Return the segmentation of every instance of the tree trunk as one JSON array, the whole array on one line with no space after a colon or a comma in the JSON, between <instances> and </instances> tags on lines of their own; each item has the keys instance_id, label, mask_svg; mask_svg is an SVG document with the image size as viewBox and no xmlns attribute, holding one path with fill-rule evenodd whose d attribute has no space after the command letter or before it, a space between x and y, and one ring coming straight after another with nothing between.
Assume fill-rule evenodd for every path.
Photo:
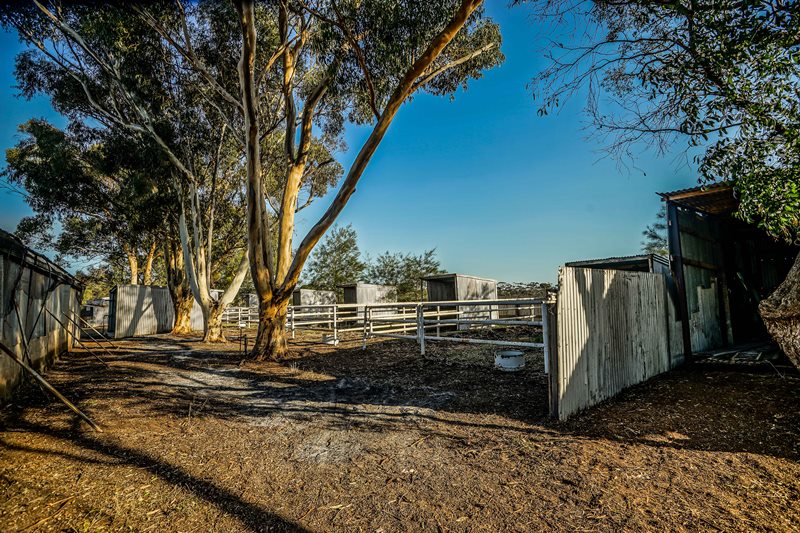
<instances>
[{"instance_id":1,"label":"tree trunk","mask_svg":"<svg viewBox=\"0 0 800 533\"><path fill-rule=\"evenodd\" d=\"M135 252L131 250L126 247L125 250L129 263L130 273L130 284L135 285L139 285L138 274L138 258Z\"/></svg>"},{"instance_id":2,"label":"tree trunk","mask_svg":"<svg viewBox=\"0 0 800 533\"><path fill-rule=\"evenodd\" d=\"M164 249L164 255L167 277L167 283L173 307L175 320L171 333L177 335L187 335L192 333L191 322L191 311L194 303L194 299L185 274L183 257L180 246L176 246L174 242L165 242Z\"/></svg>"},{"instance_id":3,"label":"tree trunk","mask_svg":"<svg viewBox=\"0 0 800 533\"><path fill-rule=\"evenodd\" d=\"M143 285L150 285L152 282L152 273L153 263L155 258L156 252L156 241L154 240L148 252L145 263L143 274Z\"/></svg>"},{"instance_id":4,"label":"tree trunk","mask_svg":"<svg viewBox=\"0 0 800 533\"><path fill-rule=\"evenodd\" d=\"M204 331L203 342L214 343L226 342L226 339L223 333L222 326L222 315L225 308L215 304L210 305L207 309L203 309L204 327Z\"/></svg>"},{"instance_id":5,"label":"tree trunk","mask_svg":"<svg viewBox=\"0 0 800 533\"><path fill-rule=\"evenodd\" d=\"M760 314L771 336L796 367L800 368L800 255L799 253L786 278L781 284L767 299L763 300L759 306Z\"/></svg>"},{"instance_id":6,"label":"tree trunk","mask_svg":"<svg viewBox=\"0 0 800 533\"><path fill-rule=\"evenodd\" d=\"M171 333L175 335L188 335L192 333L191 320L191 313L194 303L194 299L191 291L185 290L173 298L173 304L175 320Z\"/></svg>"},{"instance_id":7,"label":"tree trunk","mask_svg":"<svg viewBox=\"0 0 800 533\"><path fill-rule=\"evenodd\" d=\"M288 301L278 304L270 302L265 304L263 302L260 308L258 333L253 350L251 354L254 359L261 361L269 359L278 361L285 357L287 351L286 322Z\"/></svg>"}]
</instances>

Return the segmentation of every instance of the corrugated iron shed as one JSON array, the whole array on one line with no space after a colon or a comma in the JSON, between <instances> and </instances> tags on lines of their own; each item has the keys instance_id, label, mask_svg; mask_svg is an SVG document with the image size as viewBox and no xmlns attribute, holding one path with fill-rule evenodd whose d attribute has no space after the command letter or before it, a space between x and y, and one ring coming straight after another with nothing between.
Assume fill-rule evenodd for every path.
<instances>
[{"instance_id":1,"label":"corrugated iron shed","mask_svg":"<svg viewBox=\"0 0 800 533\"><path fill-rule=\"evenodd\" d=\"M83 287L73 276L41 254L25 246L14 236L0 229L0 341L14 352L19 360L25 360L33 367L41 371L51 366L60 354L71 349L75 331L66 316L77 321ZM22 379L22 370L19 365L5 356L0 356L0 402L9 398ZM23 335L28 345L28 353L26 358L23 341Z\"/></svg>"}]
</instances>

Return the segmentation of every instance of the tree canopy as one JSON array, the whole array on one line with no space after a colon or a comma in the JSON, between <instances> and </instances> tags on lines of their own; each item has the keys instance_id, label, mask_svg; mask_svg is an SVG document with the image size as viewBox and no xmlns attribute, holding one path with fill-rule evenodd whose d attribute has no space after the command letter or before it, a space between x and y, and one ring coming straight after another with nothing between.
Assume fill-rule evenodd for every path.
<instances>
[{"instance_id":1,"label":"tree canopy","mask_svg":"<svg viewBox=\"0 0 800 533\"><path fill-rule=\"evenodd\" d=\"M572 41L554 43L549 51L550 65L534 79L534 92L541 102L540 112L545 114L588 85L589 95L587 110L614 156L630 157L637 144L647 143L663 151L681 139L687 139L690 147L699 147L701 154L696 157L702 181L732 181L740 201L739 216L758 225L777 238L796 241L800 224L800 180L798 174L800 107L800 5L794 2L718 0L640 1L594 1L550 0L535 4L542 14L562 23L572 21L579 30Z\"/></svg>"}]
</instances>

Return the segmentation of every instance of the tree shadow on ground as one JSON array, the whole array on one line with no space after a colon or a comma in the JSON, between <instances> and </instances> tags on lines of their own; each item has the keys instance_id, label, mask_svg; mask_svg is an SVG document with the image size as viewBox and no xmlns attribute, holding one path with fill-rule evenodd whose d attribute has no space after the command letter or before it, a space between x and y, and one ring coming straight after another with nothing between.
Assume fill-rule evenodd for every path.
<instances>
[{"instance_id":1,"label":"tree shadow on ground","mask_svg":"<svg viewBox=\"0 0 800 533\"><path fill-rule=\"evenodd\" d=\"M65 445L72 444L103 457L105 459L94 459L53 449L47 449L11 444L0 436L0 442L6 450L40 454L55 454L81 463L130 466L145 470L155 476L176 487L182 487L238 520L242 526L252 531L282 531L301 532L306 530L300 526L256 504L246 501L215 483L193 476L181 468L140 450L112 442L99 436L81 431L74 427L67 429L58 429L48 426L27 421L22 424L26 432L48 437L54 441Z\"/></svg>"},{"instance_id":2,"label":"tree shadow on ground","mask_svg":"<svg viewBox=\"0 0 800 533\"><path fill-rule=\"evenodd\" d=\"M242 359L235 346L206 346L189 340L159 337L127 343L106 369L87 354L74 354L59 366L59 385L69 398L114 404L131 416L214 417L227 420L257 420L277 416L312 423L322 428L335 429L347 428L373 432L413 430L432 435L442 433L449 426L522 433L529 439L551 442L554 438L605 439L626 444L681 449L753 453L800 460L800 393L797 375L781 377L774 373L695 366L672 371L630 389L563 424L547 419L547 376L533 367L520 374L502 374L487 366L458 364L441 353L439 358L421 358L410 343L392 341L370 345L365 352L356 347L304 346L282 364L271 363L238 365Z\"/></svg>"}]
</instances>

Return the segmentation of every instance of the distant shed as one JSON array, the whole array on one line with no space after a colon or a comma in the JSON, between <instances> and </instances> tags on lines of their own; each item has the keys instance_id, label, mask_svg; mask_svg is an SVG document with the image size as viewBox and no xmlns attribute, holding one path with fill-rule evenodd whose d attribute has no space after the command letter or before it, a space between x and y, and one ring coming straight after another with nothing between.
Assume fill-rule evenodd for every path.
<instances>
[{"instance_id":1,"label":"distant shed","mask_svg":"<svg viewBox=\"0 0 800 533\"><path fill-rule=\"evenodd\" d=\"M476 300L497 299L497 281L492 279L454 273L425 276L421 279L427 283L427 301Z\"/></svg>"},{"instance_id":2,"label":"distant shed","mask_svg":"<svg viewBox=\"0 0 800 533\"><path fill-rule=\"evenodd\" d=\"M360 283L349 284L340 286L343 290L345 304L369 304L392 303L397 302L397 290L396 286L364 283Z\"/></svg>"},{"instance_id":3,"label":"distant shed","mask_svg":"<svg viewBox=\"0 0 800 533\"><path fill-rule=\"evenodd\" d=\"M337 303L337 297L335 291L307 289L295 289L292 295L292 305L296 306L317 305L331 305Z\"/></svg>"},{"instance_id":4,"label":"distant shed","mask_svg":"<svg viewBox=\"0 0 800 533\"><path fill-rule=\"evenodd\" d=\"M111 289L108 317L108 325L107 334L113 338L122 338L170 332L174 322L174 312L168 288L159 286L139 285L118 285ZM192 319L194 330L195 322L195 315Z\"/></svg>"},{"instance_id":5,"label":"distant shed","mask_svg":"<svg viewBox=\"0 0 800 533\"><path fill-rule=\"evenodd\" d=\"M567 267L596 269L659 273L668 274L670 271L668 258L655 254L644 254L640 255L625 256L600 259L576 261L565 263Z\"/></svg>"},{"instance_id":6,"label":"distant shed","mask_svg":"<svg viewBox=\"0 0 800 533\"><path fill-rule=\"evenodd\" d=\"M497 280L461 274L450 273L427 276L422 278L427 287L427 301L434 302L442 301L485 300L497 300ZM457 317L464 320L475 320L488 318L493 319L498 318L498 311L487 305L459 305ZM462 330L470 328L470 324L459 324L458 329ZM442 307L442 312L449 309Z\"/></svg>"},{"instance_id":7,"label":"distant shed","mask_svg":"<svg viewBox=\"0 0 800 533\"><path fill-rule=\"evenodd\" d=\"M103 329L107 327L110 297L104 297L86 301L81 307L80 315L82 319L93 327Z\"/></svg>"},{"instance_id":8,"label":"distant shed","mask_svg":"<svg viewBox=\"0 0 800 533\"><path fill-rule=\"evenodd\" d=\"M0 341L13 352L19 360L24 360L38 370L45 370L63 353L71 349L76 330L66 316L75 321L79 315L81 295L83 287L74 277L44 256L26 247L14 236L0 229ZM22 368L5 355L0 354L0 402L8 399L22 380ZM24 355L23 333L28 345L28 358Z\"/></svg>"}]
</instances>

